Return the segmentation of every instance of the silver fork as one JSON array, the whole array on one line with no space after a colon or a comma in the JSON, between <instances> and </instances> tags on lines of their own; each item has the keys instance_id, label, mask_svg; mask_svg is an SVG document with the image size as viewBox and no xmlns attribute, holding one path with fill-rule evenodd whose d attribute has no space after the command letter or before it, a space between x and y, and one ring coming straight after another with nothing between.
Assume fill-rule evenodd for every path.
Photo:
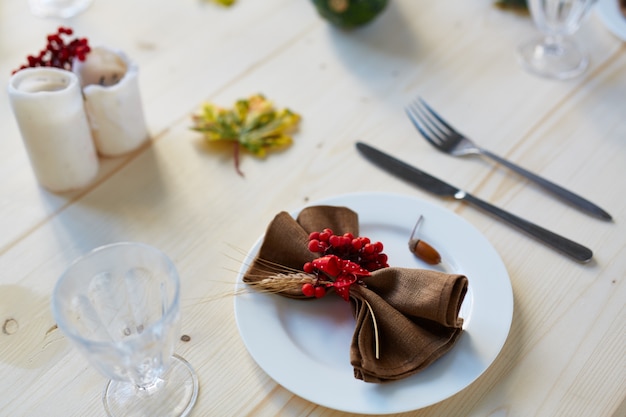
<instances>
[{"instance_id":1,"label":"silver fork","mask_svg":"<svg viewBox=\"0 0 626 417\"><path fill-rule=\"evenodd\" d=\"M601 208L589 201L569 191L554 183L549 181L478 146L471 140L456 130L444 120L421 98L417 98L405 109L408 116L424 138L436 148L454 156L462 156L472 154L484 155L509 168L519 174L536 183L548 191L584 211L596 217L607 220L612 220L611 215Z\"/></svg>"}]
</instances>

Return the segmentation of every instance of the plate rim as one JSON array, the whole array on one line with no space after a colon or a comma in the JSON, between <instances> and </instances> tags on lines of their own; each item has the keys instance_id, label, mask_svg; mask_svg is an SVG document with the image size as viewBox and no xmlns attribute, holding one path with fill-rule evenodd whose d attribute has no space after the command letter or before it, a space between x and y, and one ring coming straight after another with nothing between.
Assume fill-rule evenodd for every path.
<instances>
[{"instance_id":1,"label":"plate rim","mask_svg":"<svg viewBox=\"0 0 626 417\"><path fill-rule=\"evenodd\" d=\"M595 10L600 19L607 29L617 37L623 41L626 41L626 16L624 16L619 9L618 0L599 0L595 6ZM619 16L623 16L620 20Z\"/></svg>"}]
</instances>

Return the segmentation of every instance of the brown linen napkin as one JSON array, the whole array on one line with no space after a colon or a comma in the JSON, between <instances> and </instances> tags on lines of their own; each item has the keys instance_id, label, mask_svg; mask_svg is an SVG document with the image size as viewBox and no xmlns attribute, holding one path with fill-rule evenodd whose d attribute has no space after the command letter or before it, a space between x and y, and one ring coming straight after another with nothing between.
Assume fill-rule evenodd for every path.
<instances>
[{"instance_id":1,"label":"brown linen napkin","mask_svg":"<svg viewBox=\"0 0 626 417\"><path fill-rule=\"evenodd\" d=\"M374 271L371 276L364 279L365 285L355 285L351 287L352 303L357 323L350 350L351 362L354 368L355 376L368 382L383 382L387 380L401 379L422 370L444 354L453 346L462 330L462 319L457 316L467 288L467 278L461 275L456 275L427 270L389 267ZM379 351L376 355L376 345Z\"/></svg>"},{"instance_id":2,"label":"brown linen napkin","mask_svg":"<svg viewBox=\"0 0 626 417\"><path fill-rule=\"evenodd\" d=\"M457 316L467 288L467 277L460 275L427 270L389 267L374 271L372 275L363 279L363 284L355 284L350 287L351 304L356 321L356 326L350 350L350 356L356 378L369 382L381 382L403 378L420 371L447 352L455 343L462 330L462 319ZM287 270L301 273L304 263L314 259L318 256L308 250L308 234L328 227L338 234L349 232L358 237L358 215L347 207L316 206L304 209L295 221L287 212L280 212L270 224L258 255L244 276L244 282L256 283ZM279 294L294 298L306 298L302 293L299 285L279 292Z\"/></svg>"}]
</instances>

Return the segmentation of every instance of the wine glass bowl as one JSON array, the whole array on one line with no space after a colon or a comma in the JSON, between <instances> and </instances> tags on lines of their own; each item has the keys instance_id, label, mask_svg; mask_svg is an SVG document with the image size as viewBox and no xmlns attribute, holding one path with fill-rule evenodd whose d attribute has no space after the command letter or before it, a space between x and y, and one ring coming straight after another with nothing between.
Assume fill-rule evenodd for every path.
<instances>
[{"instance_id":1,"label":"wine glass bowl","mask_svg":"<svg viewBox=\"0 0 626 417\"><path fill-rule=\"evenodd\" d=\"M197 376L187 361L172 353L180 331L180 281L174 266L167 256L155 248L140 243L124 242L104 246L96 249L75 261L60 278L55 287L52 299L52 310L58 327L99 372L109 379L103 397L105 408L109 416L186 416L196 401L198 390Z\"/></svg>"},{"instance_id":2,"label":"wine glass bowl","mask_svg":"<svg viewBox=\"0 0 626 417\"><path fill-rule=\"evenodd\" d=\"M580 26L582 21L596 0L528 0L528 5L535 24L543 34L540 38L529 41L520 46L518 52L521 63L527 70L535 74L554 79L569 79L580 75L587 69L589 61L586 55L572 39L570 35L574 34Z\"/></svg>"}]
</instances>

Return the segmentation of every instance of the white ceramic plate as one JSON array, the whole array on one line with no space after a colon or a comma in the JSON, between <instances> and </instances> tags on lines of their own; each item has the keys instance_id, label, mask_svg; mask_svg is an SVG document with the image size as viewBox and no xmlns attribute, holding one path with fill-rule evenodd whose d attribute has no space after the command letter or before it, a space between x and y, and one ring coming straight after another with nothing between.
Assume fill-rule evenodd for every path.
<instances>
[{"instance_id":1,"label":"white ceramic plate","mask_svg":"<svg viewBox=\"0 0 626 417\"><path fill-rule=\"evenodd\" d=\"M485 237L466 221L448 210L413 197L383 193L363 193L342 195L311 203L350 207L359 214L360 235L382 242L391 266L428 268L408 250L408 240L414 225L421 213L424 217L419 236L437 249L444 260L444 271L465 274L469 280L469 289L460 312L464 320L464 331L453 349L422 372L402 380L379 384L366 383L354 378L349 356L349 350L355 326L349 304L339 297L331 295L318 300L306 301L290 299L276 295L253 292L235 296L234 309L240 334L250 354L261 368L278 383L295 394L314 403L333 409L360 414L386 414L404 412L428 406L448 398L468 386L488 368L500 351L508 335L513 313L513 295L508 273L498 254ZM250 251L238 276L237 290L244 286L242 279L243 274L258 252L262 241L262 236Z\"/></svg>"},{"instance_id":2,"label":"white ceramic plate","mask_svg":"<svg viewBox=\"0 0 626 417\"><path fill-rule=\"evenodd\" d=\"M607 28L615 35L626 42L626 18L619 9L618 0L599 0L595 6L596 12Z\"/></svg>"}]
</instances>

